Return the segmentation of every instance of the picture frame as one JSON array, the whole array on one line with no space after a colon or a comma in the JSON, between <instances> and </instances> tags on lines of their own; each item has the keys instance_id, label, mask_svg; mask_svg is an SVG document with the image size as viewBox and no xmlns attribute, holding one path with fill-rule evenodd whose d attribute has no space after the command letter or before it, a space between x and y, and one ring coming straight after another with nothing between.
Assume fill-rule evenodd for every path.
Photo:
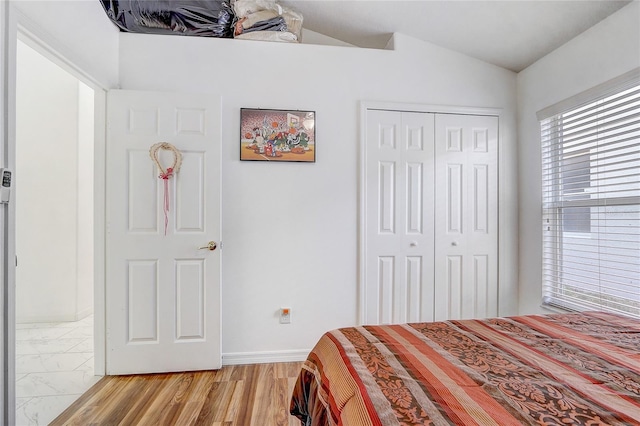
<instances>
[{"instance_id":1,"label":"picture frame","mask_svg":"<svg viewBox=\"0 0 640 426\"><path fill-rule=\"evenodd\" d=\"M247 161L315 162L316 158L315 124L316 118L315 111L297 110L263 109L241 108L240 113L240 160Z\"/></svg>"}]
</instances>

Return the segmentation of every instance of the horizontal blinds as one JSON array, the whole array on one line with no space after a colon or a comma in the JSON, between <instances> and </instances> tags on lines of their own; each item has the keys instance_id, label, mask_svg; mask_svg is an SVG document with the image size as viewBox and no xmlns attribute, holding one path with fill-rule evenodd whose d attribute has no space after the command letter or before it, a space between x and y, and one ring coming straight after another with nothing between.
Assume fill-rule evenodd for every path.
<instances>
[{"instance_id":1,"label":"horizontal blinds","mask_svg":"<svg viewBox=\"0 0 640 426\"><path fill-rule=\"evenodd\" d=\"M541 120L542 154L543 231L543 302L574 310L596 309L617 312L640 318L640 83L618 92Z\"/></svg>"}]
</instances>

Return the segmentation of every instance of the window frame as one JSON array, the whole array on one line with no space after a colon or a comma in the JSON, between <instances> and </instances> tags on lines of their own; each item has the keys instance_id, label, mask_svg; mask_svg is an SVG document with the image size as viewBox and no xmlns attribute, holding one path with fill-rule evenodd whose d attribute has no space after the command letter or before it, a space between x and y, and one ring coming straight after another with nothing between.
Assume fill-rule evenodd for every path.
<instances>
[{"instance_id":1,"label":"window frame","mask_svg":"<svg viewBox=\"0 0 640 426\"><path fill-rule=\"evenodd\" d=\"M606 207L623 206L637 206L640 210L640 196L616 197L604 191L604 198L598 191L597 196L568 199L562 185L567 173L562 169L564 145L562 115L578 110L583 106L591 104L640 85L640 67L617 78L542 110L537 114L540 125L542 196L542 299L543 306L578 311L594 306L600 309L640 318L640 308L636 311L626 312L605 306L602 298L599 305L590 301L573 302L571 295L565 298L561 296L577 286L570 284L572 280L564 278L563 264L565 251L570 251L571 244L563 242L567 233L572 233L571 238L597 239L599 245L601 241L607 241L607 230L601 231L599 224L594 231L592 222L589 226L591 232L571 231L564 230L564 223L563 209L582 207L590 208L589 221L593 222L594 208L598 219ZM592 169L593 160L589 158L585 169ZM593 171L587 170L588 177L590 188ZM550 129L558 132L551 136L544 133ZM606 290L599 290L598 296L607 295ZM598 286L602 287L601 276L598 272ZM581 155L593 155L599 151L595 150ZM630 286L632 290L640 290L640 286ZM587 195L592 191L582 189ZM636 302L632 295L631 302ZM583 283L587 288L590 284ZM585 295L590 290L584 290Z\"/></svg>"}]
</instances>

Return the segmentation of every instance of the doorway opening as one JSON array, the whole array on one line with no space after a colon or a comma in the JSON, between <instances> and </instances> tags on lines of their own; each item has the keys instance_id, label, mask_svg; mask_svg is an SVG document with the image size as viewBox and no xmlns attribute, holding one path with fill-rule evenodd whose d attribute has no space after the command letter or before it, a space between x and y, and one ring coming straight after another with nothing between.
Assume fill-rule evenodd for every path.
<instances>
[{"instance_id":1,"label":"doorway opening","mask_svg":"<svg viewBox=\"0 0 640 426\"><path fill-rule=\"evenodd\" d=\"M94 89L46 57L25 41L18 40L16 58L16 247L17 258L16 283L16 424L47 424L99 379L94 373L94 135Z\"/></svg>"}]
</instances>

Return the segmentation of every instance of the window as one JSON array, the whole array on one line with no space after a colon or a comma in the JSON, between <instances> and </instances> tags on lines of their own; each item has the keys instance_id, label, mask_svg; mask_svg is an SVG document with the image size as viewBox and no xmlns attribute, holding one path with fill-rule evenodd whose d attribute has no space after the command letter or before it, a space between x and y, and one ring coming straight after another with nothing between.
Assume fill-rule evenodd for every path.
<instances>
[{"instance_id":1,"label":"window","mask_svg":"<svg viewBox=\"0 0 640 426\"><path fill-rule=\"evenodd\" d=\"M569 153L562 159L561 170L562 189L563 194L566 198L571 197L575 199L584 199L589 196L588 189L591 186L590 169L583 166L590 161L589 150L583 150L573 153ZM587 233L591 231L591 221L590 223L591 212L589 207L571 207L563 210L563 220L562 227L565 232L582 232Z\"/></svg>"},{"instance_id":2,"label":"window","mask_svg":"<svg viewBox=\"0 0 640 426\"><path fill-rule=\"evenodd\" d=\"M635 71L632 78L626 77L582 95L581 100L573 99L539 113L542 144L543 245L543 303L571 310L606 310L640 318L640 85L639 72Z\"/></svg>"}]
</instances>

